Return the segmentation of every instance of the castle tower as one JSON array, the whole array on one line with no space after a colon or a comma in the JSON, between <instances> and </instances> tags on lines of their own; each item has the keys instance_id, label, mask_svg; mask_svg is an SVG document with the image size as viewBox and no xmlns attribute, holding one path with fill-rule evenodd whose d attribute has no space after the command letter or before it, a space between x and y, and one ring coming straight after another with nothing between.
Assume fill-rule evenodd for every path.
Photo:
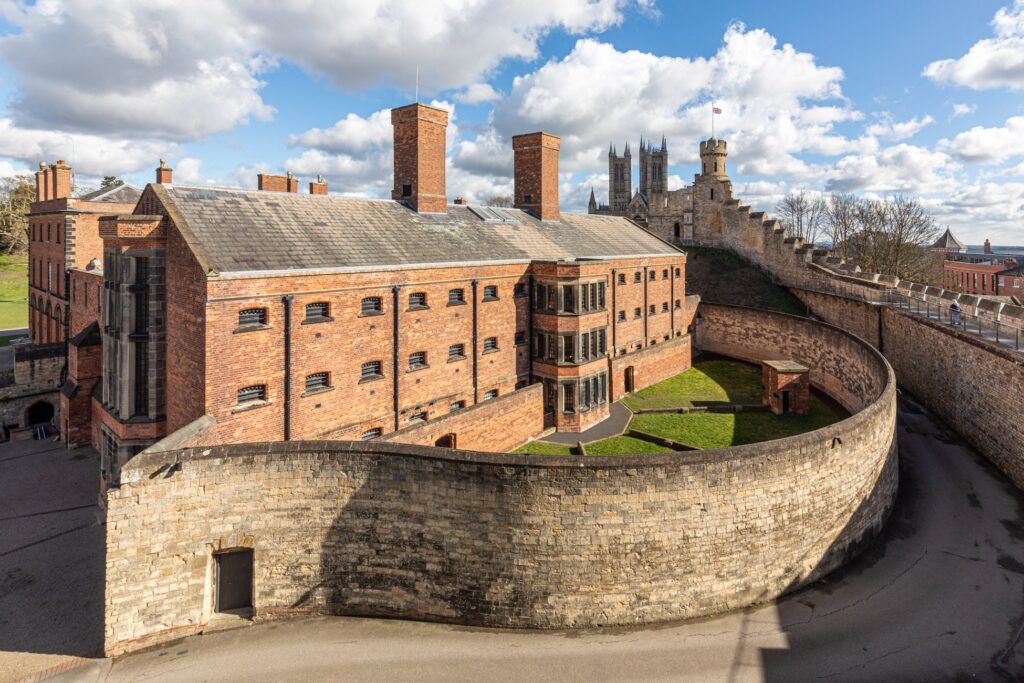
<instances>
[{"instance_id":1,"label":"castle tower","mask_svg":"<svg viewBox=\"0 0 1024 683\"><path fill-rule=\"evenodd\" d=\"M701 175L708 177L727 178L726 166L727 152L727 141L713 138L710 138L706 141L701 141L700 146Z\"/></svg>"},{"instance_id":2,"label":"castle tower","mask_svg":"<svg viewBox=\"0 0 1024 683\"><path fill-rule=\"evenodd\" d=\"M649 141L645 144L641 138L640 167L640 186L639 191L648 198L652 194L663 193L667 192L667 181L668 167L667 144L665 137L663 137L660 149L653 146Z\"/></svg>"},{"instance_id":3,"label":"castle tower","mask_svg":"<svg viewBox=\"0 0 1024 683\"><path fill-rule=\"evenodd\" d=\"M623 156L617 155L615 147L610 144L609 153L609 209L613 212L624 212L629 204L632 192L631 173L631 152L627 142Z\"/></svg>"}]
</instances>

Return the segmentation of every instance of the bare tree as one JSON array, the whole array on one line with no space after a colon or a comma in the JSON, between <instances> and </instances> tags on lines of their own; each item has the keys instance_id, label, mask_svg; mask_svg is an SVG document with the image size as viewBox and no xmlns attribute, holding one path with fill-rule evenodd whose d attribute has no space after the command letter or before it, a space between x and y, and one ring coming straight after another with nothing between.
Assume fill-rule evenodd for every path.
<instances>
[{"instance_id":1,"label":"bare tree","mask_svg":"<svg viewBox=\"0 0 1024 683\"><path fill-rule=\"evenodd\" d=\"M811 194L801 191L787 194L775 207L780 220L790 236L802 238L807 244L816 242L823 229L826 207L826 203L820 195Z\"/></svg>"},{"instance_id":2,"label":"bare tree","mask_svg":"<svg viewBox=\"0 0 1024 683\"><path fill-rule=\"evenodd\" d=\"M849 242L857 231L857 215L859 199L851 193L844 193L840 194L832 194L825 203L822 233L829 239L833 253L844 258L849 255Z\"/></svg>"},{"instance_id":3,"label":"bare tree","mask_svg":"<svg viewBox=\"0 0 1024 683\"><path fill-rule=\"evenodd\" d=\"M35 198L36 193L34 179L26 175L6 178L0 181L0 254L22 254L27 250L28 240L28 220L26 215L29 209L29 205Z\"/></svg>"},{"instance_id":4,"label":"bare tree","mask_svg":"<svg viewBox=\"0 0 1024 683\"><path fill-rule=\"evenodd\" d=\"M932 260L928 245L936 238L937 228L932 217L928 214L918 199L897 195L887 199L860 199L854 206L855 225L856 231L846 239L846 255L868 272L877 272L917 281L928 281L931 275Z\"/></svg>"},{"instance_id":5,"label":"bare tree","mask_svg":"<svg viewBox=\"0 0 1024 683\"><path fill-rule=\"evenodd\" d=\"M484 206L501 207L509 207L513 205L512 197L504 195L497 195L489 198L484 201Z\"/></svg>"}]
</instances>

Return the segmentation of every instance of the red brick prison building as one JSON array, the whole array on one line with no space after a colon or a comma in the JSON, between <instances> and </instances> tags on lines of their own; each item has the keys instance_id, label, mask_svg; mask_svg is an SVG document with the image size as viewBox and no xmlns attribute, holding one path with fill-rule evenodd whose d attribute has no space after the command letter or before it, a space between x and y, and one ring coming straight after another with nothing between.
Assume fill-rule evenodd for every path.
<instances>
[{"instance_id":1,"label":"red brick prison building","mask_svg":"<svg viewBox=\"0 0 1024 683\"><path fill-rule=\"evenodd\" d=\"M96 303L101 280L98 268L103 249L97 223L101 216L127 213L133 210L140 195L139 190L126 185L97 191L80 197L72 197L72 169L61 160L49 166L41 162L36 177L37 195L29 210L29 334L32 342L41 344L64 341L79 330L68 331L69 307L86 297ZM95 274L81 288L72 271Z\"/></svg>"},{"instance_id":2,"label":"red brick prison building","mask_svg":"<svg viewBox=\"0 0 1024 683\"><path fill-rule=\"evenodd\" d=\"M581 431L609 416L609 401L690 367L689 315L684 288L685 254L623 218L560 213L558 202L558 138L542 132L514 137L515 209L447 204L444 167L446 112L416 103L393 110L395 149L393 198L385 200L330 196L321 180L300 195L294 177L263 175L257 191L182 187L166 182L147 185L133 213L100 219L103 255L102 381L91 396L92 441L102 453L106 477L116 480L119 466L139 450L205 416L215 422L220 443L307 439L370 440L418 428L481 404L514 400L517 392L534 402L533 423L566 431ZM475 419L473 444L522 444L537 432L510 421ZM455 447L456 433L442 443Z\"/></svg>"}]
</instances>

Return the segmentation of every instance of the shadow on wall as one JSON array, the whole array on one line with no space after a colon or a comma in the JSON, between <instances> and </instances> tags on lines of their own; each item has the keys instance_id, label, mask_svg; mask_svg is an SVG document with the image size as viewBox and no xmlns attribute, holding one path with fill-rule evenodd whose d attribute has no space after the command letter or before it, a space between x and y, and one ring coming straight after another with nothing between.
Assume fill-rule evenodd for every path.
<instances>
[{"instance_id":1,"label":"shadow on wall","mask_svg":"<svg viewBox=\"0 0 1024 683\"><path fill-rule=\"evenodd\" d=\"M477 474L473 494L448 496L447 510L428 505L438 497L416 492L447 491L452 485L452 476L441 471L447 465L440 462L424 476L420 471L414 480L402 471L403 458L380 458L339 514L325 537L320 562L320 581L291 607L338 615L390 617L455 622L466 625L494 625L494 611L525 613L531 611L532 602L545 596L520 594L511 587L524 584L512 562L499 549L514 546L513 529L524 529L527 519L503 505L492 506L493 512L483 514L475 504L482 500L502 501L512 497L505 489L530 486L514 469L486 468L496 473L486 479Z\"/></svg>"}]
</instances>

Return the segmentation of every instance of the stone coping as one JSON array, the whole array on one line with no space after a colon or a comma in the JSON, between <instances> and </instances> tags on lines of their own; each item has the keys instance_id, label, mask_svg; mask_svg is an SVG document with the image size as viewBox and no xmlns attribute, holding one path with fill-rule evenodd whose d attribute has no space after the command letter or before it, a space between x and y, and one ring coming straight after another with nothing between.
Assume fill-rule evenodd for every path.
<instances>
[{"instance_id":1,"label":"stone coping","mask_svg":"<svg viewBox=\"0 0 1024 683\"><path fill-rule=\"evenodd\" d=\"M751 444L699 451L640 455L579 456L537 455L458 450L435 447L395 443L325 440L245 443L142 452L126 463L122 476L138 475L167 464L169 458L173 463L191 460L270 455L286 455L296 453L390 455L473 464L504 466L535 469L628 469L669 465L710 463L727 459L740 460L755 459L783 452L789 452L843 436L860 423L873 419L875 415L888 409L895 401L896 382L894 372L886 359L872 346L862 339L830 324L784 313L733 305L701 303L702 306L735 309L759 316L775 316L794 319L841 334L863 347L885 373L882 393L862 410L837 423L803 434Z\"/></svg>"}]
</instances>

